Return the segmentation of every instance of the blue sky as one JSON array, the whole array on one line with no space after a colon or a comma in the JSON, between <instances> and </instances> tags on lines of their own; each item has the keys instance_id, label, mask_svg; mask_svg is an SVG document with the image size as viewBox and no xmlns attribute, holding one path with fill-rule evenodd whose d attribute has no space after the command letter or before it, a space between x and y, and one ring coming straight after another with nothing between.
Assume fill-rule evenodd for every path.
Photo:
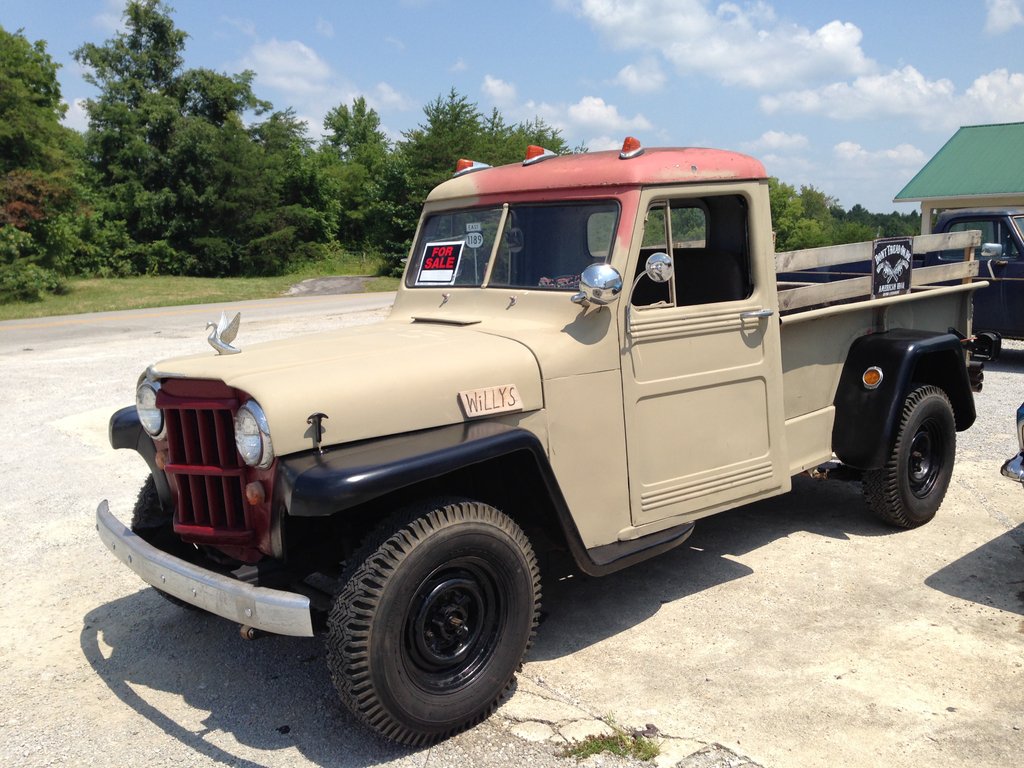
<instances>
[{"instance_id":1,"label":"blue sky","mask_svg":"<svg viewBox=\"0 0 1024 768\"><path fill-rule=\"evenodd\" d=\"M488 112L495 106L512 122L539 116L560 129L570 146L583 143L593 150L618 146L628 133L649 146L710 146L749 152L764 161L770 173L793 185L812 184L849 208L857 202L874 211L911 210L890 200L961 125L1024 120L1024 0L861 0L856 3L812 2L808 0L523 0L501 3L448 0L291 0L171 0L177 26L187 32L186 67L203 66L230 73L253 69L257 94L280 108L292 106L318 136L325 111L362 94L379 113L385 129L394 139L423 121L422 106L453 87ZM58 63L69 126L86 127L81 101L94 94L70 52L85 42L101 42L118 30L122 0L0 0L0 23L11 32L20 28L32 40L43 39Z\"/></svg>"}]
</instances>

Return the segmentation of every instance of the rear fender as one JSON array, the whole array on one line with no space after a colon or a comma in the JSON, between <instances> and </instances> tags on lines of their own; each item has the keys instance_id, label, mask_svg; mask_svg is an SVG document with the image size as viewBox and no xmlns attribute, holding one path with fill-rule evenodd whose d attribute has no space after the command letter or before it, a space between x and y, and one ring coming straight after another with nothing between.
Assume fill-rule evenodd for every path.
<instances>
[{"instance_id":1,"label":"rear fender","mask_svg":"<svg viewBox=\"0 0 1024 768\"><path fill-rule=\"evenodd\" d=\"M952 403L957 431L968 429L977 417L962 342L954 334L898 329L861 337L851 345L834 400L836 411L832 437L833 452L846 464L864 470L878 469L884 466L892 447L905 399L914 385L932 384L944 390ZM863 372L872 367L880 369L884 377L876 389L867 389L862 380Z\"/></svg>"}]
</instances>

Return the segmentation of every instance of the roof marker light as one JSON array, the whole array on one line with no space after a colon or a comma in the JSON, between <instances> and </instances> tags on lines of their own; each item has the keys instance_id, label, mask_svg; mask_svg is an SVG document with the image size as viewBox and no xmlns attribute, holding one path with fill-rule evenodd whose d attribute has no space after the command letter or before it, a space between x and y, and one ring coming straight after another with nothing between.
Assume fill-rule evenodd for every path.
<instances>
[{"instance_id":1,"label":"roof marker light","mask_svg":"<svg viewBox=\"0 0 1024 768\"><path fill-rule=\"evenodd\" d=\"M464 158L457 160L455 171L453 176L459 176L467 173L492 167L490 165Z\"/></svg>"},{"instance_id":2,"label":"roof marker light","mask_svg":"<svg viewBox=\"0 0 1024 768\"><path fill-rule=\"evenodd\" d=\"M556 156L554 152L537 145L528 145L523 165L530 165L544 160Z\"/></svg>"},{"instance_id":3,"label":"roof marker light","mask_svg":"<svg viewBox=\"0 0 1024 768\"><path fill-rule=\"evenodd\" d=\"M619 156L620 159L630 159L640 155L645 151L639 140L635 137L627 136L623 142L622 149Z\"/></svg>"}]
</instances>

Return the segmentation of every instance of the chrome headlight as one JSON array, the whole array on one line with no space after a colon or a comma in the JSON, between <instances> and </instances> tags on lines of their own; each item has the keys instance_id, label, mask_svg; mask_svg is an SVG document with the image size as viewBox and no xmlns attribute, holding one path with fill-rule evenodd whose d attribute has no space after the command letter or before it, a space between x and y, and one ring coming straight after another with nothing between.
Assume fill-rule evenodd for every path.
<instances>
[{"instance_id":1,"label":"chrome headlight","mask_svg":"<svg viewBox=\"0 0 1024 768\"><path fill-rule=\"evenodd\" d=\"M270 466L275 457L269 430L269 426L264 411L255 401L249 400L238 409L234 419L235 443L238 451L244 461L247 465L264 469Z\"/></svg>"},{"instance_id":2,"label":"chrome headlight","mask_svg":"<svg viewBox=\"0 0 1024 768\"><path fill-rule=\"evenodd\" d=\"M155 438L163 437L164 421L163 412L156 406L157 394L160 389L159 382L143 379L137 388L136 395L136 408L141 424L148 434Z\"/></svg>"}]
</instances>

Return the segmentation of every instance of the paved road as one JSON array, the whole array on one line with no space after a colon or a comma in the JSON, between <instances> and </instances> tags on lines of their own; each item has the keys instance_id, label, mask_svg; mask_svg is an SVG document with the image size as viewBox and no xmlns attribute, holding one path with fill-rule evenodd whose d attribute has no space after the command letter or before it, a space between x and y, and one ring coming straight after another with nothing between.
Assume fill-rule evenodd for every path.
<instances>
[{"instance_id":1,"label":"paved road","mask_svg":"<svg viewBox=\"0 0 1024 768\"><path fill-rule=\"evenodd\" d=\"M953 485L936 521L916 531L894 533L865 516L857 485L799 480L793 494L704 520L686 547L606 579L586 579L546 563L544 622L513 697L487 723L430 750L407 750L367 736L336 702L318 641L273 637L247 644L221 619L181 611L161 600L101 548L93 529L94 506L103 497L123 517L146 473L140 459L106 444L106 420L113 410L131 401L137 373L155 359L206 349L204 326L221 312L220 305L0 323L0 483L7 492L0 520L0 661L5 691L0 700L0 763L5 765L246 766L569 766L575 763L554 755L557 746L613 719L627 727L656 726L663 741L662 765L741 765L740 754L763 766L1011 766L1019 763L1024 741L1024 490L998 477L998 465L1014 449L1013 410L1024 395L1024 350L1017 344L989 371L977 426L961 436ZM308 296L241 304L240 344L381 318L391 296Z\"/></svg>"}]
</instances>

